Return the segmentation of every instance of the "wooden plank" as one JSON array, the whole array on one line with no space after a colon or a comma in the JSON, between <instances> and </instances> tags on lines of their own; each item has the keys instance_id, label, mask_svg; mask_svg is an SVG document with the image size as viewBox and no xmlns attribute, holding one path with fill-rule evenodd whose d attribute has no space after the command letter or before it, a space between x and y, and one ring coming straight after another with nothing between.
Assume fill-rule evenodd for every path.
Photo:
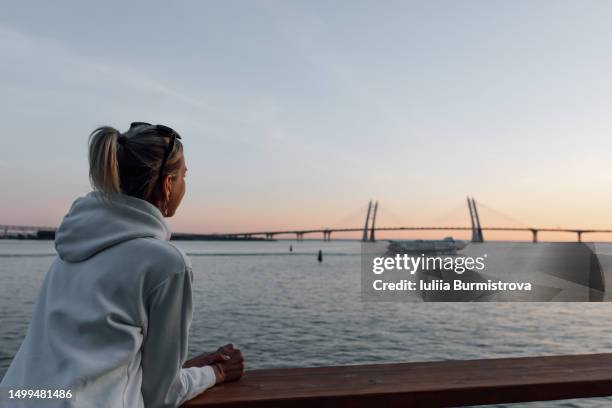
<instances>
[{"instance_id":1,"label":"wooden plank","mask_svg":"<svg viewBox=\"0 0 612 408\"><path fill-rule=\"evenodd\" d=\"M248 371L240 381L214 387L184 405L188 407L314 407L319 408L331 407L370 408L375 406L394 407L443 407L608 396L612 395L612 354L577 355L450 361L322 367L286 369L268 369Z\"/></svg>"}]
</instances>

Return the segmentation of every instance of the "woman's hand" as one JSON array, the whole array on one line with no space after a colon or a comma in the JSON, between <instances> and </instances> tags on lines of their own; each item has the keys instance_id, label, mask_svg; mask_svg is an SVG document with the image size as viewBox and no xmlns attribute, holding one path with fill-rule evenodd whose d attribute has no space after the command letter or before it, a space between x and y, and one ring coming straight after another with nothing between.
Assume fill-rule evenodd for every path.
<instances>
[{"instance_id":1,"label":"woman's hand","mask_svg":"<svg viewBox=\"0 0 612 408\"><path fill-rule=\"evenodd\" d=\"M216 377L216 384L237 380L244 374L244 360L241 351L235 348L233 344L227 344L224 346L220 347L214 352L204 353L196 357L185 362L183 368L196 367L202 367L208 365L212 366L214 372Z\"/></svg>"},{"instance_id":2,"label":"woman's hand","mask_svg":"<svg viewBox=\"0 0 612 408\"><path fill-rule=\"evenodd\" d=\"M233 349L233 344L228 344L218 348L217 351L211 352L206 352L189 360L184 363L183 368L196 367L201 367L215 363L220 362L224 360L223 354L220 350L226 350L230 345ZM229 355L229 352L224 353Z\"/></svg>"},{"instance_id":3,"label":"woman's hand","mask_svg":"<svg viewBox=\"0 0 612 408\"><path fill-rule=\"evenodd\" d=\"M218 349L217 352L222 356L220 361L212 364L216 377L216 384L238 380L244 373L244 359L240 350L233 347L233 344L229 344Z\"/></svg>"}]
</instances>

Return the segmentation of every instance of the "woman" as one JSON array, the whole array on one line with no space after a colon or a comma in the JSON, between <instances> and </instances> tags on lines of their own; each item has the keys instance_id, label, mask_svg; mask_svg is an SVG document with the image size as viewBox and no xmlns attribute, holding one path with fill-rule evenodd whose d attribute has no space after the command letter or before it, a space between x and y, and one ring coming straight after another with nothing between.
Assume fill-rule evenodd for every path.
<instances>
[{"instance_id":1,"label":"woman","mask_svg":"<svg viewBox=\"0 0 612 408\"><path fill-rule=\"evenodd\" d=\"M242 354L230 344L186 362L189 329L192 316L192 270L190 261L182 251L169 242L171 232L164 218L174 215L184 195L186 167L179 135L167 126L136 122L123 134L110 127L100 127L89 136L90 180L94 190L75 201L56 232L55 247L58 254L45 278L26 337L0 385L9 389L35 389L70 390L71 399L45 399L43 406L108 407L176 407L216 384L240 378L244 370ZM10 406L15 406L20 400L13 399Z\"/></svg>"}]
</instances>

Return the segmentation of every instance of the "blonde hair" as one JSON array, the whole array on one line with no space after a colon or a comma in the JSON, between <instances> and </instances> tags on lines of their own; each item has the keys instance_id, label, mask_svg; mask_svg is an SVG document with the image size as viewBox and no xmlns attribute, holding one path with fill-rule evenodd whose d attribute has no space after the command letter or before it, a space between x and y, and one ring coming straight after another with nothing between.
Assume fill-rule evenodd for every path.
<instances>
[{"instance_id":1,"label":"blonde hair","mask_svg":"<svg viewBox=\"0 0 612 408\"><path fill-rule=\"evenodd\" d=\"M111 196L120 194L124 194L143 199L155 204L162 196L162 192L157 182L160 177L159 171L170 140L167 134L161 132L154 126L142 126L133 126L123 134L113 127L105 126L97 128L89 135L89 178L93 189ZM164 176L173 175L178 172L183 151L182 143L177 138L164 167Z\"/></svg>"}]
</instances>

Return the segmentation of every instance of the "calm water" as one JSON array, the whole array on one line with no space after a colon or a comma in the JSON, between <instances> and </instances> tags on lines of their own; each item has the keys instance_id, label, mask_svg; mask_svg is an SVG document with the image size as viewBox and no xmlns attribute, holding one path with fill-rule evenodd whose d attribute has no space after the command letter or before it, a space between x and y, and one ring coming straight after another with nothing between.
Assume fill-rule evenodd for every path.
<instances>
[{"instance_id":1,"label":"calm water","mask_svg":"<svg viewBox=\"0 0 612 408\"><path fill-rule=\"evenodd\" d=\"M191 256L194 269L194 311L190 347L191 356L233 341L243 350L248 368L285 367L419 361L497 357L612 352L612 303L369 303L360 301L360 244L352 241L279 241L275 242L181 242L177 244ZM52 242L0 241L0 377L4 374L26 331L33 305L44 276L55 254ZM590 399L528 405L542 407L556 406L605 407L612 406L612 400ZM612 265L612 245L597 245L602 265ZM323 263L316 262L316 251L323 249ZM289 254L289 245L293 245L294 252Z\"/></svg>"}]
</instances>

